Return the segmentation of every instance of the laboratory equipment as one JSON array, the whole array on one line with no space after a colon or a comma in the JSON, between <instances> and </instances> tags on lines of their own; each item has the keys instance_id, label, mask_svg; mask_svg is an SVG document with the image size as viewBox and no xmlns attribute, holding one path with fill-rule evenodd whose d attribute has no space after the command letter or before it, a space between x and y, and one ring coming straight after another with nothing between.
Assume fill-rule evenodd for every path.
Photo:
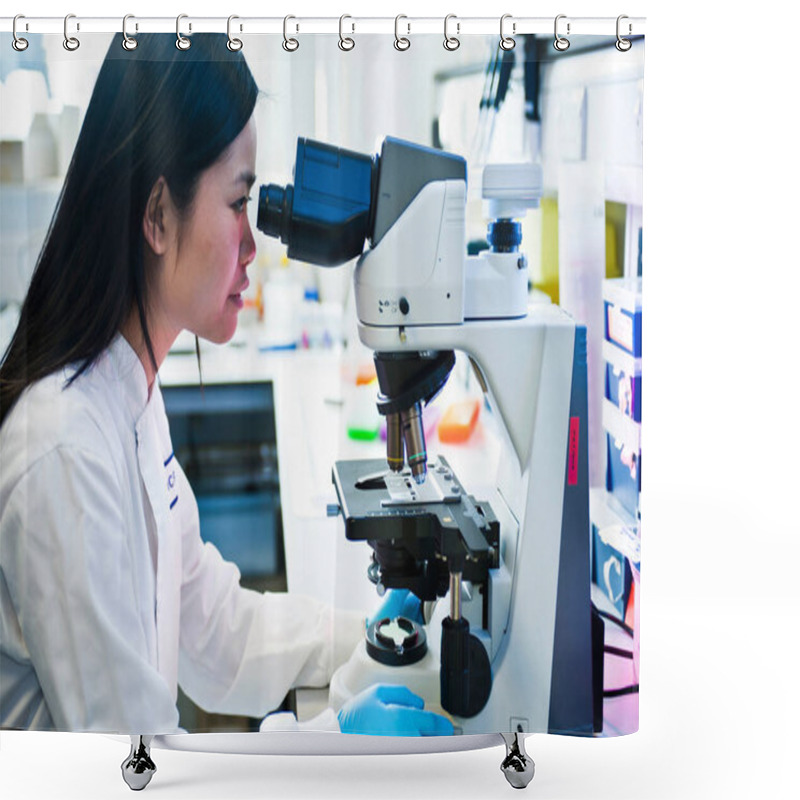
<instances>
[{"instance_id":1,"label":"laboratory equipment","mask_svg":"<svg viewBox=\"0 0 800 800\"><path fill-rule=\"evenodd\" d=\"M408 588L424 601L442 598L427 623L427 653L406 666L389 666L371 657L365 643L334 676L330 689L334 706L365 686L381 681L411 685L434 707L444 708L462 733L504 732L513 751L531 731L591 734L602 728L602 624L593 616L590 599L585 329L554 304L528 303L527 261L521 250L520 216L540 202L542 172L536 164L490 165L484 171L482 192L488 209L490 250L465 256L466 162L459 157L388 137L374 158L300 138L292 185L261 187L257 227L288 245L288 256L329 267L359 256L354 275L359 338L373 352L379 384L378 409L387 419L387 459L336 462L333 475L348 539L367 539L374 552L368 576L380 590ZM444 459L428 455L420 411L441 389L453 367L455 349L465 351L502 426L505 449L490 497L471 496Z\"/></svg>"}]
</instances>

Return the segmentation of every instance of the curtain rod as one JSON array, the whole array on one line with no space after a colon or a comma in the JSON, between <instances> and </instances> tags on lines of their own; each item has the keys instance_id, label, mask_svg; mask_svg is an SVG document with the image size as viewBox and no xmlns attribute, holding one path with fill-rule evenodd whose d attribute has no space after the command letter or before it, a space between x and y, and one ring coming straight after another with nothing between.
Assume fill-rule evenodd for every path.
<instances>
[{"instance_id":1,"label":"curtain rod","mask_svg":"<svg viewBox=\"0 0 800 800\"><path fill-rule=\"evenodd\" d=\"M342 19L335 17L236 17L231 29L236 34L268 34L283 35L287 28L291 34L395 34L396 30L403 36L438 34L445 36L445 17L358 17L345 15ZM582 35L617 35L618 17L573 17L558 15L558 31L560 36ZM450 15L447 22L447 36L501 34L501 17L461 17ZM508 37L525 34L555 34L555 17L516 17L504 15L503 34ZM122 33L122 17L85 17L69 15L69 33ZM126 25L128 35L147 32L176 32L178 21L175 17L140 17L130 16ZM17 20L17 34L34 33L64 33L65 21L64 17L47 17L23 16ZM228 32L228 17L204 17L181 15L180 30L182 34L206 32ZM644 35L645 17L622 16L619 32L624 37ZM0 17L0 31L12 33L14 17Z\"/></svg>"}]
</instances>

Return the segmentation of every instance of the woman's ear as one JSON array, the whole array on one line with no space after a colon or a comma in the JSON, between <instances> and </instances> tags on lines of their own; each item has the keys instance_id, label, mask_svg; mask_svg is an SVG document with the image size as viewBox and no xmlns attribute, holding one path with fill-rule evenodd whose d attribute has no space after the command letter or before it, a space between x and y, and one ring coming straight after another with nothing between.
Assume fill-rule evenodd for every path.
<instances>
[{"instance_id":1,"label":"woman's ear","mask_svg":"<svg viewBox=\"0 0 800 800\"><path fill-rule=\"evenodd\" d=\"M170 222L175 216L171 214L172 204L169 189L163 176L160 176L152 188L146 204L143 220L143 231L145 239L153 252L157 255L164 255L169 245L170 234L172 233Z\"/></svg>"}]
</instances>

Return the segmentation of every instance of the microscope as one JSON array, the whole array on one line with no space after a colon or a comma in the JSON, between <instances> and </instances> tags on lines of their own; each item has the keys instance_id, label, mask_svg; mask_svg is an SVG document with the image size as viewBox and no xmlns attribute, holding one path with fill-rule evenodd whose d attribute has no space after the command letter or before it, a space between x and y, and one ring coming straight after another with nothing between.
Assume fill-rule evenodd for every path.
<instances>
[{"instance_id":1,"label":"microscope","mask_svg":"<svg viewBox=\"0 0 800 800\"><path fill-rule=\"evenodd\" d=\"M330 696L334 709L365 687L378 682L404 684L424 698L427 707L448 713L458 732L555 732L590 735L602 729L602 624L593 616L590 599L590 539L588 469L586 331L550 301L529 302L527 259L521 251L521 218L541 197L541 170L536 164L490 165L484 169L482 195L489 209L488 248L475 256L466 255L467 164L462 157L388 137L375 157L302 138L298 142L293 184L260 187L257 228L287 245L287 257L322 266L336 266L357 257L354 280L359 339L373 352L379 388L377 405L387 424L387 458L336 462L332 471L347 540L366 541L373 550L368 576L379 592L400 587L415 593L426 609L425 625L402 617L374 621L351 659L332 678ZM445 459L428 454L421 411L440 391L454 367L456 350L465 353L500 424L503 451L491 496L472 496Z\"/></svg>"}]
</instances>

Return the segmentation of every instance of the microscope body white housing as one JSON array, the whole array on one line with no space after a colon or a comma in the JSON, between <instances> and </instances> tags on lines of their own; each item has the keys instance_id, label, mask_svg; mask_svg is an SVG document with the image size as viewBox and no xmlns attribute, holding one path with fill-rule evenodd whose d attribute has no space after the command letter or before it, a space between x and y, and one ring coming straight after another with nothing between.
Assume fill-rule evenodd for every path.
<instances>
[{"instance_id":1,"label":"microscope body white housing","mask_svg":"<svg viewBox=\"0 0 800 800\"><path fill-rule=\"evenodd\" d=\"M506 435L492 506L501 523L499 568L490 571L488 626L481 627L482 599L463 592L464 613L491 659L493 682L488 704L475 717L455 720L462 732L592 732L593 705L589 551L585 333L565 311L549 303L528 304L528 272L525 258L520 252L488 252L465 258L465 181L447 180L428 183L380 241L360 257L354 276L360 340L376 353L461 350L468 355ZM336 709L351 695L373 682L403 683L421 694L430 708L439 709L439 630L448 603L441 601L428 625L429 652L423 661L409 667L387 667L370 661L362 645L331 681L331 703ZM535 172L527 174L528 196L518 186L510 201L517 208L538 204ZM502 167L507 175L527 167Z\"/></svg>"}]
</instances>

